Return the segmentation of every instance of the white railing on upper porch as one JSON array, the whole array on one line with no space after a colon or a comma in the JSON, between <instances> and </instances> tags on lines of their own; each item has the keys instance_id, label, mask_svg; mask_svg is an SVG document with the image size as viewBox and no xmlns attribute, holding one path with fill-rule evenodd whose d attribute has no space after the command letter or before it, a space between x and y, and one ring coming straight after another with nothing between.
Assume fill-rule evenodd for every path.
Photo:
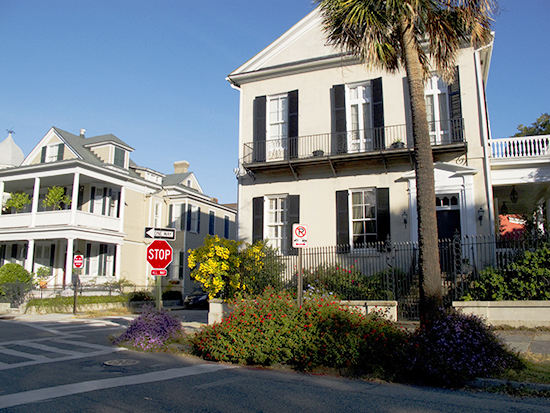
<instances>
[{"instance_id":1,"label":"white railing on upper porch","mask_svg":"<svg viewBox=\"0 0 550 413\"><path fill-rule=\"evenodd\" d=\"M120 231L120 219L81 211L76 211L76 219L74 223L77 227L84 227L93 228L101 230ZM63 227L71 225L71 210L61 210L59 211L43 211L36 214L34 221L34 227L39 228ZM0 215L0 228L6 230L23 227L30 227L32 220L32 213L20 213L18 214L4 214Z\"/></svg>"},{"instance_id":2,"label":"white railing on upper porch","mask_svg":"<svg viewBox=\"0 0 550 413\"><path fill-rule=\"evenodd\" d=\"M499 139L491 139L489 143L491 147L491 155L494 159L531 157L542 156L546 156L550 155L550 135L542 135L540 136L514 137Z\"/></svg>"}]
</instances>

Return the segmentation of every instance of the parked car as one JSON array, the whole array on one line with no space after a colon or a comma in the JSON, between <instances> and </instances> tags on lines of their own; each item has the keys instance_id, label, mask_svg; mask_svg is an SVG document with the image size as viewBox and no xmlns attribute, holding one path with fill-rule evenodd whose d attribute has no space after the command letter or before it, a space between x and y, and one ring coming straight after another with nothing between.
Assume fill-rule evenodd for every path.
<instances>
[{"instance_id":1,"label":"parked car","mask_svg":"<svg viewBox=\"0 0 550 413\"><path fill-rule=\"evenodd\" d=\"M208 294L201 288L196 288L192 293L185 296L183 304L184 308L188 308L207 309L208 307Z\"/></svg>"}]
</instances>

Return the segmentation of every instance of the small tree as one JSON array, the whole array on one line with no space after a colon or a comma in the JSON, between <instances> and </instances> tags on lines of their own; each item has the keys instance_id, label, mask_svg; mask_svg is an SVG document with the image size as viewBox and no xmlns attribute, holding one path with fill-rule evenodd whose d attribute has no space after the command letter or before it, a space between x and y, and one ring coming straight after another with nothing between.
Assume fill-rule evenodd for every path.
<instances>
[{"instance_id":1,"label":"small tree","mask_svg":"<svg viewBox=\"0 0 550 413\"><path fill-rule=\"evenodd\" d=\"M20 212L24 209L26 205L28 205L32 202L32 198L27 193L21 192L14 193L10 193L10 198L6 202L5 206L10 209L15 210L15 213Z\"/></svg>"},{"instance_id":2,"label":"small tree","mask_svg":"<svg viewBox=\"0 0 550 413\"><path fill-rule=\"evenodd\" d=\"M42 203L44 207L53 207L53 210L57 209L61 209L62 204L70 205L71 201L70 197L65 194L65 189L61 187L57 186L52 187L48 188L48 192L46 196Z\"/></svg>"},{"instance_id":3,"label":"small tree","mask_svg":"<svg viewBox=\"0 0 550 413\"><path fill-rule=\"evenodd\" d=\"M544 113L530 126L525 126L521 123L517 128L519 132L514 135L514 137L533 136L546 135L550 135L550 116L548 113Z\"/></svg>"},{"instance_id":4,"label":"small tree","mask_svg":"<svg viewBox=\"0 0 550 413\"><path fill-rule=\"evenodd\" d=\"M27 292L32 289L33 276L20 265L15 263L8 263L0 268L0 295L9 301L15 307L19 305Z\"/></svg>"}]
</instances>

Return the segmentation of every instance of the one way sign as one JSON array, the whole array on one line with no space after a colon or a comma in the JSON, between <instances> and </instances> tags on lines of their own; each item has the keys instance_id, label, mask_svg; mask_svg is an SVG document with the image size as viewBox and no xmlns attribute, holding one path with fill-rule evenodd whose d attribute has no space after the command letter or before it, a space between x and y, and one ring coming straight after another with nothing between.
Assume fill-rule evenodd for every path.
<instances>
[{"instance_id":1,"label":"one way sign","mask_svg":"<svg viewBox=\"0 0 550 413\"><path fill-rule=\"evenodd\" d=\"M145 238L161 239L168 240L176 240L176 230L172 228L163 228L145 227Z\"/></svg>"}]
</instances>

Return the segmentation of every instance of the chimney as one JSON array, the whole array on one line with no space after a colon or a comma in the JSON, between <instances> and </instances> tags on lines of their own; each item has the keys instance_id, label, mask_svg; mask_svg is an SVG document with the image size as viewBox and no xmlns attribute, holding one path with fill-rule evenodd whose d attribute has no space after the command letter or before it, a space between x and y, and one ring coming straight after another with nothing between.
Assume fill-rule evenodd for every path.
<instances>
[{"instance_id":1,"label":"chimney","mask_svg":"<svg viewBox=\"0 0 550 413\"><path fill-rule=\"evenodd\" d=\"M188 172L189 162L185 161L177 161L175 162L174 163L174 173L177 174L182 173L186 173Z\"/></svg>"},{"instance_id":2,"label":"chimney","mask_svg":"<svg viewBox=\"0 0 550 413\"><path fill-rule=\"evenodd\" d=\"M80 136L81 138L85 138L85 136L86 130L84 129L80 129Z\"/></svg>"}]
</instances>

